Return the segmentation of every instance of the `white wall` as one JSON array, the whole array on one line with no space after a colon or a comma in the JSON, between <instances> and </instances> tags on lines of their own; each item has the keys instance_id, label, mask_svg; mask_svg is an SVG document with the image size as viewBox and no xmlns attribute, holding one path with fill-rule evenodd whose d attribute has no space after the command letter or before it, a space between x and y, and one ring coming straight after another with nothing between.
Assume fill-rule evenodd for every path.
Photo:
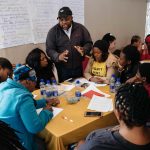
<instances>
[{"instance_id":1,"label":"white wall","mask_svg":"<svg viewBox=\"0 0 150 150\"><path fill-rule=\"evenodd\" d=\"M94 41L101 38L105 33L110 32L116 36L117 38L117 47L119 48L129 43L132 35L137 34L144 38L145 29L146 13L146 0L85 0L85 26L87 27L91 34L93 41ZM31 44L27 44L29 45L18 46L10 48L2 49L0 51L0 56L8 58L12 63L24 63L25 58L27 55L33 48L38 47L44 50L45 50L45 44L36 44L38 45Z\"/></svg>"},{"instance_id":2,"label":"white wall","mask_svg":"<svg viewBox=\"0 0 150 150\"><path fill-rule=\"evenodd\" d=\"M17 46L10 48L0 49L0 57L4 57L8 58L11 62L12 63L24 63L25 61L25 59L29 52L33 49L37 47L41 48L41 49L45 50L45 44L26 44L28 45Z\"/></svg>"}]
</instances>

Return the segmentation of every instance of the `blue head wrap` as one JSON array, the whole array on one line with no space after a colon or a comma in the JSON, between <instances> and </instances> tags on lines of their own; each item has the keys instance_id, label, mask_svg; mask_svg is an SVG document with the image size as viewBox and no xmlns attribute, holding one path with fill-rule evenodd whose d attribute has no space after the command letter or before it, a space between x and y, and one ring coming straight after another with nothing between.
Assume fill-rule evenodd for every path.
<instances>
[{"instance_id":1,"label":"blue head wrap","mask_svg":"<svg viewBox=\"0 0 150 150\"><path fill-rule=\"evenodd\" d=\"M16 65L16 67L13 73L13 79L16 81L23 80L27 80L36 81L37 80L35 71L33 69L26 65Z\"/></svg>"}]
</instances>

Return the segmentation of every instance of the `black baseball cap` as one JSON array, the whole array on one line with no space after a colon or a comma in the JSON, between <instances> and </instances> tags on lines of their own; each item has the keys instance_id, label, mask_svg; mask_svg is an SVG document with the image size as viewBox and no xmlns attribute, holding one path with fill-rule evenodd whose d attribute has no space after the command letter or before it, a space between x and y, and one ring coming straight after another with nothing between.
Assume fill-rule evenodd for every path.
<instances>
[{"instance_id":1,"label":"black baseball cap","mask_svg":"<svg viewBox=\"0 0 150 150\"><path fill-rule=\"evenodd\" d=\"M59 10L58 14L58 18L56 19L61 18L65 18L72 15L72 12L70 8L68 7L63 7Z\"/></svg>"}]
</instances>

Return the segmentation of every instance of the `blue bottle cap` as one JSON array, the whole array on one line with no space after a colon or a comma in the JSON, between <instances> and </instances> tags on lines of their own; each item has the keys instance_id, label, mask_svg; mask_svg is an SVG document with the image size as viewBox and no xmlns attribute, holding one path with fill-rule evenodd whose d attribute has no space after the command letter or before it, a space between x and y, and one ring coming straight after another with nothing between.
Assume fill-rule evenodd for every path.
<instances>
[{"instance_id":1,"label":"blue bottle cap","mask_svg":"<svg viewBox=\"0 0 150 150\"><path fill-rule=\"evenodd\" d=\"M50 80L46 80L48 81L45 83L50 84Z\"/></svg>"},{"instance_id":2,"label":"blue bottle cap","mask_svg":"<svg viewBox=\"0 0 150 150\"><path fill-rule=\"evenodd\" d=\"M40 79L40 82L44 82L44 79Z\"/></svg>"},{"instance_id":3,"label":"blue bottle cap","mask_svg":"<svg viewBox=\"0 0 150 150\"><path fill-rule=\"evenodd\" d=\"M81 97L81 92L80 91L76 91L75 94L76 97Z\"/></svg>"},{"instance_id":4,"label":"blue bottle cap","mask_svg":"<svg viewBox=\"0 0 150 150\"><path fill-rule=\"evenodd\" d=\"M56 83L56 80L54 79L53 78L52 83Z\"/></svg>"},{"instance_id":5,"label":"blue bottle cap","mask_svg":"<svg viewBox=\"0 0 150 150\"><path fill-rule=\"evenodd\" d=\"M77 79L76 84L80 84L80 81L78 80Z\"/></svg>"}]
</instances>

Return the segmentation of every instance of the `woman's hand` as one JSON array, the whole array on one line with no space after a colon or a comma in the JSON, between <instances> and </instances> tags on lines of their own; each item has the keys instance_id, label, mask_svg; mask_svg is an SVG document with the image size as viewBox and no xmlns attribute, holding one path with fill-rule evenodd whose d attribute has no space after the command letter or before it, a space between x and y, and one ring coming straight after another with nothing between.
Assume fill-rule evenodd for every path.
<instances>
[{"instance_id":1,"label":"woman's hand","mask_svg":"<svg viewBox=\"0 0 150 150\"><path fill-rule=\"evenodd\" d=\"M104 83L104 80L98 77L92 77L91 76L90 81L97 83Z\"/></svg>"},{"instance_id":2,"label":"woman's hand","mask_svg":"<svg viewBox=\"0 0 150 150\"><path fill-rule=\"evenodd\" d=\"M46 101L47 105L54 106L58 105L59 103L60 105L60 102L58 98L54 98L50 99L46 99Z\"/></svg>"},{"instance_id":3,"label":"woman's hand","mask_svg":"<svg viewBox=\"0 0 150 150\"><path fill-rule=\"evenodd\" d=\"M47 106L42 109L44 110L48 110L52 112L53 112L52 106L50 105L45 105Z\"/></svg>"}]
</instances>

